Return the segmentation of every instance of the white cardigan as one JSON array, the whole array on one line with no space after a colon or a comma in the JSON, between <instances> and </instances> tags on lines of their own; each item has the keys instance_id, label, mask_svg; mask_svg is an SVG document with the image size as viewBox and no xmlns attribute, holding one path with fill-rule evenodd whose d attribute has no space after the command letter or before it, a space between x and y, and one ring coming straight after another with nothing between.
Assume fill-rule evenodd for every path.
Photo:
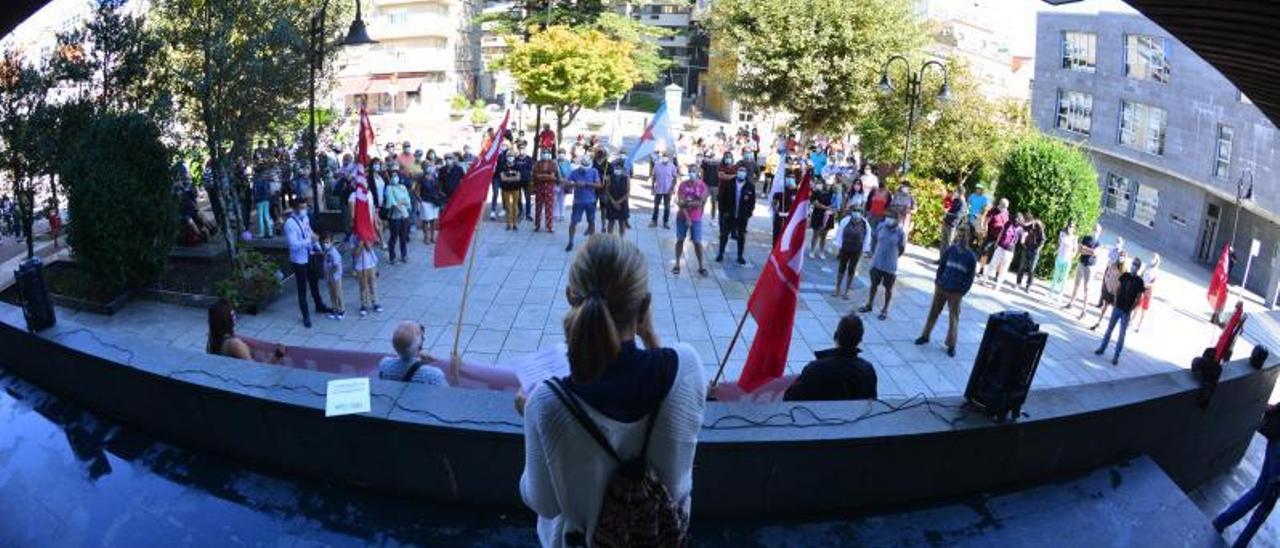
<instances>
[{"instance_id":1,"label":"white cardigan","mask_svg":"<svg viewBox=\"0 0 1280 548\"><path fill-rule=\"evenodd\" d=\"M616 465L549 389L540 383L527 398L524 421L526 462L520 485L523 502L538 514L537 532L542 546L563 547L565 532L581 531L591 538L606 485ZM706 384L699 354L686 344L674 346L678 357L677 375L654 424L647 460L675 500L680 502L688 512L691 508L692 468L698 434L701 428L706 397ZM584 408L623 460L638 454L642 445L647 418L631 423L617 422L603 415L583 401Z\"/></svg>"}]
</instances>

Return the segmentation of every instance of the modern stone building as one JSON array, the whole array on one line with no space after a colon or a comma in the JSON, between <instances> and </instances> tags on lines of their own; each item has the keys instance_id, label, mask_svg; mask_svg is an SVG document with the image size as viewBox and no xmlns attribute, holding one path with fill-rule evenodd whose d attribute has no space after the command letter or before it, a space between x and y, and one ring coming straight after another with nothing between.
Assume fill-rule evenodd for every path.
<instances>
[{"instance_id":1,"label":"modern stone building","mask_svg":"<svg viewBox=\"0 0 1280 548\"><path fill-rule=\"evenodd\" d=\"M1036 124L1046 133L1088 148L1099 174L1104 203L1103 227L1167 255L1212 265L1231 236L1239 212L1234 245L1239 260L1232 272L1232 283L1242 283L1251 249L1256 249L1244 286L1274 303L1280 276L1280 195L1275 178L1280 172L1277 128L1224 76L1176 39L1143 16L1105 12L1097 14L1039 14L1032 108ZM1253 185L1252 197L1236 200Z\"/></svg>"}]
</instances>

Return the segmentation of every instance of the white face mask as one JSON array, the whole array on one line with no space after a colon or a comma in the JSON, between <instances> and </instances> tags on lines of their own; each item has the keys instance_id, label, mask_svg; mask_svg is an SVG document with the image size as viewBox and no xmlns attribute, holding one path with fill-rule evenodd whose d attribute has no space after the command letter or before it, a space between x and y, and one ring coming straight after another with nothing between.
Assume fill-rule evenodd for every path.
<instances>
[{"instance_id":1,"label":"white face mask","mask_svg":"<svg viewBox=\"0 0 1280 548\"><path fill-rule=\"evenodd\" d=\"M898 222L899 221L895 218L887 218L886 220L885 218L885 223L891 228L896 226Z\"/></svg>"}]
</instances>

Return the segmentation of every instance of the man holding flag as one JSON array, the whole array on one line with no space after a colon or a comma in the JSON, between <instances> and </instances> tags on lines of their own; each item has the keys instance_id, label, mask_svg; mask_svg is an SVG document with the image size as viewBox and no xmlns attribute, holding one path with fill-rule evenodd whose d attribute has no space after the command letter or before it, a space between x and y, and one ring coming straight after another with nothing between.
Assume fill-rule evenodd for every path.
<instances>
[{"instance_id":1,"label":"man holding flag","mask_svg":"<svg viewBox=\"0 0 1280 548\"><path fill-rule=\"evenodd\" d=\"M783 373L791 340L804 258L805 231L811 192L811 174L806 172L797 192L785 226L760 274L748 304L748 311L757 321L758 329L737 385L745 392L751 392Z\"/></svg>"},{"instance_id":2,"label":"man holding flag","mask_svg":"<svg viewBox=\"0 0 1280 548\"><path fill-rule=\"evenodd\" d=\"M1229 290L1229 273L1234 260L1231 247L1228 243L1224 248L1214 269L1207 293L1207 298L1212 310L1210 322L1215 325L1221 325L1221 315L1227 303Z\"/></svg>"},{"instance_id":3,"label":"man holding flag","mask_svg":"<svg viewBox=\"0 0 1280 548\"><path fill-rule=\"evenodd\" d=\"M633 173L636 160L645 158L654 154L660 147L664 149L674 146L676 141L672 129L671 120L665 100L654 114L653 118L645 127L637 144L633 149L626 162L627 171Z\"/></svg>"}]
</instances>

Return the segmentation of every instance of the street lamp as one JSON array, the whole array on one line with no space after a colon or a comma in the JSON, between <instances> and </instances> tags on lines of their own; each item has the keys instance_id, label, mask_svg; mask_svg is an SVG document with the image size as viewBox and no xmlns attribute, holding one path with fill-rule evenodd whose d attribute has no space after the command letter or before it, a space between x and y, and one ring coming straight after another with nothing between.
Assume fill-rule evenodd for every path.
<instances>
[{"instance_id":1,"label":"street lamp","mask_svg":"<svg viewBox=\"0 0 1280 548\"><path fill-rule=\"evenodd\" d=\"M1241 215L1243 202L1245 200L1252 200L1253 196L1253 174L1252 169L1246 169L1241 175L1237 183L1235 206L1235 212L1229 245L1234 253L1239 219ZM1240 286L1243 290L1247 282L1248 266L1252 258L1251 254L1246 265L1245 276L1241 281ZM1246 178L1247 176L1248 182L1246 188Z\"/></svg>"},{"instance_id":2,"label":"street lamp","mask_svg":"<svg viewBox=\"0 0 1280 548\"><path fill-rule=\"evenodd\" d=\"M897 55L887 60L882 69L882 74L879 84L880 91L886 94L897 91L889 75L889 67L896 61L900 61L906 70L907 80L907 87L906 91L909 108L901 173L906 174L910 167L910 152L916 114L921 96L923 83L923 75L930 67L934 67L940 71L943 77L943 82L937 94L938 98L944 101L948 101L952 98L949 86L949 76L946 68L941 62L934 60L927 61L921 65L920 69L912 73L909 61L901 55Z\"/></svg>"},{"instance_id":3,"label":"street lamp","mask_svg":"<svg viewBox=\"0 0 1280 548\"><path fill-rule=\"evenodd\" d=\"M318 166L316 116L315 112L317 77L323 62L326 32L325 25L329 0L325 0L319 11L312 16L310 23L310 81L308 114L309 126L307 140L310 168L310 179L314 206L319 212L319 173ZM336 45L340 46L353 46L377 43L368 34L362 15L360 0L355 0L356 12L355 18L351 23L344 39Z\"/></svg>"}]
</instances>

